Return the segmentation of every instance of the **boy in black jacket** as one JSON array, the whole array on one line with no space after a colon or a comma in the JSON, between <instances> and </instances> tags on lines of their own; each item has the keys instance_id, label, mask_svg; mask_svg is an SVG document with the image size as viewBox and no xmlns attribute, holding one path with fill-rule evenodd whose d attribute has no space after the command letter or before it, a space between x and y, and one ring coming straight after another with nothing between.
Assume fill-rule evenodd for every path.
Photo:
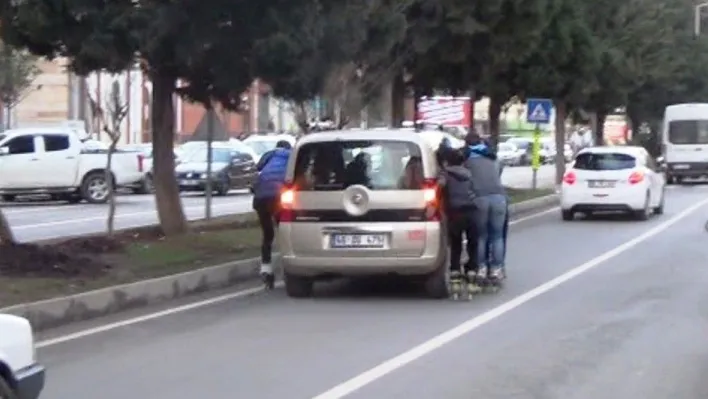
<instances>
[{"instance_id":1,"label":"boy in black jacket","mask_svg":"<svg viewBox=\"0 0 708 399\"><path fill-rule=\"evenodd\" d=\"M453 150L446 153L446 166L442 169L441 180L443 191L444 204L447 217L447 227L450 246L450 283L454 292L462 283L467 273L469 281L473 281L477 269L476 265L478 240L476 226L475 205L474 201L475 195L471 177L471 172L463 166L464 157L460 151ZM467 239L467 246L468 262L463 270L461 266L461 260L463 236Z\"/></svg>"}]
</instances>

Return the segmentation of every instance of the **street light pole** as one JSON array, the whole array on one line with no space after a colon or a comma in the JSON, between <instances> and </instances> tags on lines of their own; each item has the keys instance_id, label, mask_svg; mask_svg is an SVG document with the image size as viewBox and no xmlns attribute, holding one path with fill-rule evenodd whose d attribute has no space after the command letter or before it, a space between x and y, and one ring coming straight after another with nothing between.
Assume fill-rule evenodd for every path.
<instances>
[{"instance_id":1,"label":"street light pole","mask_svg":"<svg viewBox=\"0 0 708 399\"><path fill-rule=\"evenodd\" d=\"M694 7L694 35L695 37L699 37L701 33L701 24L702 10L707 7L708 7L708 2L704 2L704 3L699 4Z\"/></svg>"}]
</instances>

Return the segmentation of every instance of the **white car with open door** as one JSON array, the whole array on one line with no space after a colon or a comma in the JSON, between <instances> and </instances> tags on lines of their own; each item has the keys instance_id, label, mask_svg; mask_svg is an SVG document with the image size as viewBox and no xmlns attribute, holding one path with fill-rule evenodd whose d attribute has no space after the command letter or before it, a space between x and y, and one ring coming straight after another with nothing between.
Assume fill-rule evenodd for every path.
<instances>
[{"instance_id":1,"label":"white car with open door","mask_svg":"<svg viewBox=\"0 0 708 399\"><path fill-rule=\"evenodd\" d=\"M572 220L576 213L592 214L594 212L629 212L637 219L646 221L652 213L663 214L666 181L660 167L643 147L627 146L625 147L590 147L580 151L564 176L561 188L561 207L563 220Z\"/></svg>"}]
</instances>

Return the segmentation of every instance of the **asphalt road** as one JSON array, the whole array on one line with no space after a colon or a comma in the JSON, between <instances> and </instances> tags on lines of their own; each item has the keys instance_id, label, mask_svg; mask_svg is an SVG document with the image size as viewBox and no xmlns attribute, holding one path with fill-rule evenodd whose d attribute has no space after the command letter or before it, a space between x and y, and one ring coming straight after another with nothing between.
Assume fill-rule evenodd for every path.
<instances>
[{"instance_id":1,"label":"asphalt road","mask_svg":"<svg viewBox=\"0 0 708 399\"><path fill-rule=\"evenodd\" d=\"M108 206L83 204L71 205L64 203L39 202L0 203L18 240L25 242L104 232ZM158 222L155 208L154 197L150 195L126 195L119 198L116 220L116 228L120 229L154 224ZM233 192L227 197L214 197L213 216L247 212L251 210L251 195L246 192ZM507 167L503 173L504 183L512 187L521 188L530 187L532 173L530 167ZM196 194L183 195L183 206L189 219L199 219L204 217L204 196ZM553 165L542 166L538 173L539 187L553 187Z\"/></svg>"},{"instance_id":2,"label":"asphalt road","mask_svg":"<svg viewBox=\"0 0 708 399\"><path fill-rule=\"evenodd\" d=\"M411 399L529 399L666 398L701 399L708 397L708 339L708 268L704 267L708 252L703 224L708 217L708 187L678 187L669 189L665 214L641 223L616 217L562 223L558 210L514 223L510 235L508 261L510 277L501 293L482 295L471 302L429 301L399 281L322 283L313 299L292 301L281 290L228 300L206 300L201 307L129 320L100 332L101 323L81 325L43 337L64 339L40 343L39 358L50 367L44 399L69 399L95 396L104 399L142 398L159 399L203 398L218 399L331 399L345 397L368 399L406 398Z\"/></svg>"}]
</instances>

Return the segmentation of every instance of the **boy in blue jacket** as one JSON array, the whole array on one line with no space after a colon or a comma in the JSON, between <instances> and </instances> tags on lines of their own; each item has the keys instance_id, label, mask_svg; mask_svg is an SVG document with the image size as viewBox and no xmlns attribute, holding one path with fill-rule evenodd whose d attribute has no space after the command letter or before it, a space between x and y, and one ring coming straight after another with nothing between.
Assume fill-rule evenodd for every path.
<instances>
[{"instance_id":1,"label":"boy in blue jacket","mask_svg":"<svg viewBox=\"0 0 708 399\"><path fill-rule=\"evenodd\" d=\"M272 264L272 246L275 236L276 217L280 207L280 193L285 181L287 164L291 153L291 144L284 140L280 140L276 145L275 149L265 153L258 162L257 167L259 174L253 189L253 209L256 211L263 234L261 250L261 259L260 274L269 288L273 288L274 280L274 274Z\"/></svg>"}]
</instances>

